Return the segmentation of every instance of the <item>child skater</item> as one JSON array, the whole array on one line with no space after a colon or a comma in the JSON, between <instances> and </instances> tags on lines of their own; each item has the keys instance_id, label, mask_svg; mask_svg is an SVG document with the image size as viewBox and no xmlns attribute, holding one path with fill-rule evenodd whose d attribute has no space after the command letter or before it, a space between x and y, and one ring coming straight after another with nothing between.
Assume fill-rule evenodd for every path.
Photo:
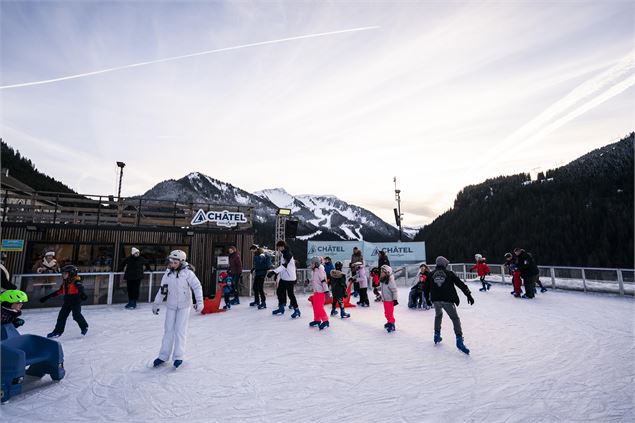
<instances>
[{"instance_id":1,"label":"child skater","mask_svg":"<svg viewBox=\"0 0 635 423\"><path fill-rule=\"evenodd\" d=\"M512 278L513 291L510 293L517 298L521 297L522 293L521 284L522 286L521 274L515 261L511 253L506 253L504 257L505 257L505 263L504 265L508 273Z\"/></svg>"},{"instance_id":2,"label":"child skater","mask_svg":"<svg viewBox=\"0 0 635 423\"><path fill-rule=\"evenodd\" d=\"M485 280L485 277L490 274L490 269L486 263L486 259L480 254L476 254L475 257L476 263L469 271L476 269L479 277L482 284L482 288L478 291L484 292L490 289L491 284Z\"/></svg>"},{"instance_id":3,"label":"child skater","mask_svg":"<svg viewBox=\"0 0 635 423\"><path fill-rule=\"evenodd\" d=\"M368 280L366 270L364 266L363 262L358 262L351 264L351 268L355 269L355 274L354 278L359 287L360 300L357 304L363 307L369 307L368 290Z\"/></svg>"},{"instance_id":4,"label":"child skater","mask_svg":"<svg viewBox=\"0 0 635 423\"><path fill-rule=\"evenodd\" d=\"M7 290L0 293L1 311L1 324L12 324L16 329L25 323L23 319L20 318L22 305L28 301L28 297L25 292L18 290Z\"/></svg>"},{"instance_id":5,"label":"child skater","mask_svg":"<svg viewBox=\"0 0 635 423\"><path fill-rule=\"evenodd\" d=\"M313 290L312 304L314 315L314 320L308 324L311 327L319 326L320 331L330 326L327 314L324 309L325 297L325 293L328 292L328 286L326 280L326 273L319 257L313 257L311 260L312 275L311 282Z\"/></svg>"},{"instance_id":6,"label":"child skater","mask_svg":"<svg viewBox=\"0 0 635 423\"><path fill-rule=\"evenodd\" d=\"M379 267L374 267L370 272L373 290L373 292L375 296L375 302L381 302L382 298L380 288L380 271Z\"/></svg>"},{"instance_id":7,"label":"child skater","mask_svg":"<svg viewBox=\"0 0 635 423\"><path fill-rule=\"evenodd\" d=\"M398 291L394 277L392 268L387 265L383 265L380 270L380 274L381 288L385 315L387 322L384 326L388 333L396 331L394 313L394 308L398 303Z\"/></svg>"},{"instance_id":8,"label":"child skater","mask_svg":"<svg viewBox=\"0 0 635 423\"><path fill-rule=\"evenodd\" d=\"M88 328L88 324L81 312L81 302L87 299L81 279L78 273L78 268L73 265L66 265L61 270L63 282L58 290L50 294L40 298L40 302L44 302L51 298L61 295L63 295L63 304L58 315L56 325L53 331L46 336L52 338L61 336L64 331L67 318L72 313L73 320L75 320L80 328L81 334L86 335Z\"/></svg>"},{"instance_id":9,"label":"child skater","mask_svg":"<svg viewBox=\"0 0 635 423\"><path fill-rule=\"evenodd\" d=\"M460 302L455 286L460 288L467 298L468 304L473 305L474 300L467 285L453 272L447 269L449 262L445 257L441 256L436 258L436 269L432 272L431 277L427 279L424 289L425 298L428 305L434 304L436 314L434 325L434 343L436 344L442 341L441 334L441 325L444 309L452 321L456 338L456 345L458 349L466 354L469 354L469 350L464 344L463 336L460 319L456 309Z\"/></svg>"},{"instance_id":10,"label":"child skater","mask_svg":"<svg viewBox=\"0 0 635 423\"><path fill-rule=\"evenodd\" d=\"M154 361L154 367L158 367L168 360L171 354L174 360L173 365L177 369L183 362L189 317L192 306L192 290L197 301L193 308L199 313L203 311L203 296L201 283L186 261L186 253L180 250L173 250L168 257L168 266L162 278L161 287L155 298L152 308L153 314L158 315L161 303L166 300L167 308L164 326L164 334L159 355Z\"/></svg>"},{"instance_id":11,"label":"child skater","mask_svg":"<svg viewBox=\"0 0 635 423\"><path fill-rule=\"evenodd\" d=\"M335 263L335 268L330 273L332 294L333 298L331 316L337 315L337 308L339 305L341 318L349 318L350 314L345 312L344 301L347 289L346 274L342 272L343 266L342 262L339 261Z\"/></svg>"}]
</instances>

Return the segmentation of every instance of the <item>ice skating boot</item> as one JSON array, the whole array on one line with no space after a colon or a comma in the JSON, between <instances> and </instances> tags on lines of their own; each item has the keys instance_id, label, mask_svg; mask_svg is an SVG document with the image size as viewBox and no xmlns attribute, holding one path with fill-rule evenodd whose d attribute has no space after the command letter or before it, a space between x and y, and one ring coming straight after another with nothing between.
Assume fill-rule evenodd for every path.
<instances>
[{"instance_id":1,"label":"ice skating boot","mask_svg":"<svg viewBox=\"0 0 635 423\"><path fill-rule=\"evenodd\" d=\"M81 333L84 337L87 333L88 329L88 327L81 329Z\"/></svg>"},{"instance_id":2,"label":"ice skating boot","mask_svg":"<svg viewBox=\"0 0 635 423\"><path fill-rule=\"evenodd\" d=\"M441 334L440 331L435 331L434 334L434 343L437 344L441 342L442 340Z\"/></svg>"},{"instance_id":3,"label":"ice skating boot","mask_svg":"<svg viewBox=\"0 0 635 423\"><path fill-rule=\"evenodd\" d=\"M319 329L320 331L328 327L330 327L330 325L329 321L324 321L319 324Z\"/></svg>"},{"instance_id":4,"label":"ice skating boot","mask_svg":"<svg viewBox=\"0 0 635 423\"><path fill-rule=\"evenodd\" d=\"M340 315L342 319L346 318L350 318L350 314L345 312L345 308L343 306L340 310Z\"/></svg>"},{"instance_id":5,"label":"ice skating boot","mask_svg":"<svg viewBox=\"0 0 635 423\"><path fill-rule=\"evenodd\" d=\"M272 312L273 315L283 315L285 312L285 307L284 305L280 305L277 309Z\"/></svg>"},{"instance_id":6,"label":"ice skating boot","mask_svg":"<svg viewBox=\"0 0 635 423\"><path fill-rule=\"evenodd\" d=\"M387 332L390 333L395 331L396 329L395 324L393 323L388 323L388 326L386 328Z\"/></svg>"},{"instance_id":7,"label":"ice skating boot","mask_svg":"<svg viewBox=\"0 0 635 423\"><path fill-rule=\"evenodd\" d=\"M384 328L386 328L391 324L389 323L388 322L384 324Z\"/></svg>"},{"instance_id":8,"label":"ice skating boot","mask_svg":"<svg viewBox=\"0 0 635 423\"><path fill-rule=\"evenodd\" d=\"M489 291L492 285L491 283L487 283L487 285L486 289Z\"/></svg>"},{"instance_id":9,"label":"ice skating boot","mask_svg":"<svg viewBox=\"0 0 635 423\"><path fill-rule=\"evenodd\" d=\"M291 309L292 311L293 307L290 303L288 307L290 311Z\"/></svg>"},{"instance_id":10,"label":"ice skating boot","mask_svg":"<svg viewBox=\"0 0 635 423\"><path fill-rule=\"evenodd\" d=\"M47 334L47 338L56 338L61 336L63 334L55 332L50 332L52 333Z\"/></svg>"},{"instance_id":11,"label":"ice skating boot","mask_svg":"<svg viewBox=\"0 0 635 423\"><path fill-rule=\"evenodd\" d=\"M223 307L224 310L228 310L231 309L231 302L229 303L224 306Z\"/></svg>"},{"instance_id":12,"label":"ice skating boot","mask_svg":"<svg viewBox=\"0 0 635 423\"><path fill-rule=\"evenodd\" d=\"M547 288L542 287L541 289L541 293L547 292Z\"/></svg>"},{"instance_id":13,"label":"ice skating boot","mask_svg":"<svg viewBox=\"0 0 635 423\"><path fill-rule=\"evenodd\" d=\"M464 353L469 355L470 351L464 344L462 336L457 336L456 339L456 345L458 349Z\"/></svg>"},{"instance_id":14,"label":"ice skating boot","mask_svg":"<svg viewBox=\"0 0 635 423\"><path fill-rule=\"evenodd\" d=\"M130 309L134 308L132 304L132 301L130 301L125 305L125 309Z\"/></svg>"},{"instance_id":15,"label":"ice skating boot","mask_svg":"<svg viewBox=\"0 0 635 423\"><path fill-rule=\"evenodd\" d=\"M319 325L320 325L320 321L313 321L309 323L310 328L311 327L315 327Z\"/></svg>"},{"instance_id":16,"label":"ice skating boot","mask_svg":"<svg viewBox=\"0 0 635 423\"><path fill-rule=\"evenodd\" d=\"M258 302L252 302L248 305L251 307L257 307L261 304Z\"/></svg>"},{"instance_id":17,"label":"ice skating boot","mask_svg":"<svg viewBox=\"0 0 635 423\"><path fill-rule=\"evenodd\" d=\"M331 316L334 316L338 314L337 310L334 308L333 308L330 313Z\"/></svg>"},{"instance_id":18,"label":"ice skating boot","mask_svg":"<svg viewBox=\"0 0 635 423\"><path fill-rule=\"evenodd\" d=\"M265 302L261 302L263 303L260 303L257 307L259 310L268 308L266 307L266 303Z\"/></svg>"},{"instance_id":19,"label":"ice skating boot","mask_svg":"<svg viewBox=\"0 0 635 423\"><path fill-rule=\"evenodd\" d=\"M159 359L161 358L156 358L153 363L153 367L157 367L163 364L164 362L164 360Z\"/></svg>"},{"instance_id":20,"label":"ice skating boot","mask_svg":"<svg viewBox=\"0 0 635 423\"><path fill-rule=\"evenodd\" d=\"M136 309L137 305L137 301L135 300L133 300L132 303L132 307L130 308L135 309Z\"/></svg>"},{"instance_id":21,"label":"ice skating boot","mask_svg":"<svg viewBox=\"0 0 635 423\"><path fill-rule=\"evenodd\" d=\"M291 317L293 319L301 317L301 313L299 308L294 308L294 311Z\"/></svg>"},{"instance_id":22,"label":"ice skating boot","mask_svg":"<svg viewBox=\"0 0 635 423\"><path fill-rule=\"evenodd\" d=\"M173 363L174 367L177 368L183 363L183 360L175 360Z\"/></svg>"},{"instance_id":23,"label":"ice skating boot","mask_svg":"<svg viewBox=\"0 0 635 423\"><path fill-rule=\"evenodd\" d=\"M486 288L484 287L482 288L480 288L479 291L481 292L485 292L486 290Z\"/></svg>"},{"instance_id":24,"label":"ice skating boot","mask_svg":"<svg viewBox=\"0 0 635 423\"><path fill-rule=\"evenodd\" d=\"M240 302L239 298L235 298L230 301L231 306L232 305L239 305L240 303Z\"/></svg>"}]
</instances>

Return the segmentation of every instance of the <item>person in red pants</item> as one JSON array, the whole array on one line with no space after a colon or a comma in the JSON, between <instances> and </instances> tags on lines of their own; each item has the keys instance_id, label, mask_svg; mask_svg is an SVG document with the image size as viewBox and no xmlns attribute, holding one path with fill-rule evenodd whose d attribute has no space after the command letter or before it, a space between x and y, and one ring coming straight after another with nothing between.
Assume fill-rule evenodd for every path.
<instances>
[{"instance_id":1,"label":"person in red pants","mask_svg":"<svg viewBox=\"0 0 635 423\"><path fill-rule=\"evenodd\" d=\"M389 265L383 265L380 269L381 292L383 299L384 311L387 322L384 326L388 333L396 331L394 313L394 308L398 303L398 291L392 269Z\"/></svg>"},{"instance_id":2,"label":"person in red pants","mask_svg":"<svg viewBox=\"0 0 635 423\"><path fill-rule=\"evenodd\" d=\"M505 253L505 262L504 266L506 267L509 274L512 278L513 290L511 293L513 295L517 298L520 298L522 294L522 290L521 288L522 284L521 273L511 253Z\"/></svg>"},{"instance_id":3,"label":"person in red pants","mask_svg":"<svg viewBox=\"0 0 635 423\"><path fill-rule=\"evenodd\" d=\"M328 320L328 316L324 309L325 299L325 293L329 290L326 278L326 273L319 257L313 257L310 261L312 272L311 282L314 293L312 299L312 304L314 315L314 320L308 324L312 327L318 326L321 331L330 325Z\"/></svg>"}]
</instances>

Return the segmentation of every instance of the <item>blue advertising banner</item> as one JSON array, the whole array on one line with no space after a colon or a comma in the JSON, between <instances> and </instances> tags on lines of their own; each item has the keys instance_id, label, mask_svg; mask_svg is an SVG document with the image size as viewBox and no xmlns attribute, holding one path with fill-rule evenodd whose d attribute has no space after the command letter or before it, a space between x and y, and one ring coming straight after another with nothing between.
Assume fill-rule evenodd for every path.
<instances>
[{"instance_id":1,"label":"blue advertising banner","mask_svg":"<svg viewBox=\"0 0 635 423\"><path fill-rule=\"evenodd\" d=\"M24 240L4 239L3 238L1 242L1 246L0 250L4 252L22 252L24 249Z\"/></svg>"},{"instance_id":2,"label":"blue advertising banner","mask_svg":"<svg viewBox=\"0 0 635 423\"><path fill-rule=\"evenodd\" d=\"M353 246L361 249L363 253L364 259L367 265L373 265L377 263L378 259L378 253L382 250L386 252L391 263L397 264L425 262L426 258L425 242L403 242L381 243L372 243L365 241L308 241L307 248L307 257L319 256L323 257L328 256L334 261L341 261L347 265L351 258Z\"/></svg>"}]
</instances>

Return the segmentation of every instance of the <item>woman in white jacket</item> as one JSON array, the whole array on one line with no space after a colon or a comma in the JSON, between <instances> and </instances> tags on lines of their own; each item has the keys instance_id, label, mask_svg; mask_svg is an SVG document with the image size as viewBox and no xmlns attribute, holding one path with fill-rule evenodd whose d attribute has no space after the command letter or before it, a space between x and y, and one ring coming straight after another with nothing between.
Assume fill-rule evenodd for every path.
<instances>
[{"instance_id":1,"label":"woman in white jacket","mask_svg":"<svg viewBox=\"0 0 635 423\"><path fill-rule=\"evenodd\" d=\"M160 304L166 299L167 307L163 338L159 357L154 360L154 367L159 366L168 360L172 353L175 367L179 367L183 361L189 317L192 306L192 296L191 291L193 291L196 299L195 310L200 313L203 309L203 297L201 283L186 262L186 253L180 250L176 250L171 252L168 258L169 263L161 282L161 288L155 298L152 309L154 314L158 316Z\"/></svg>"}]
</instances>

